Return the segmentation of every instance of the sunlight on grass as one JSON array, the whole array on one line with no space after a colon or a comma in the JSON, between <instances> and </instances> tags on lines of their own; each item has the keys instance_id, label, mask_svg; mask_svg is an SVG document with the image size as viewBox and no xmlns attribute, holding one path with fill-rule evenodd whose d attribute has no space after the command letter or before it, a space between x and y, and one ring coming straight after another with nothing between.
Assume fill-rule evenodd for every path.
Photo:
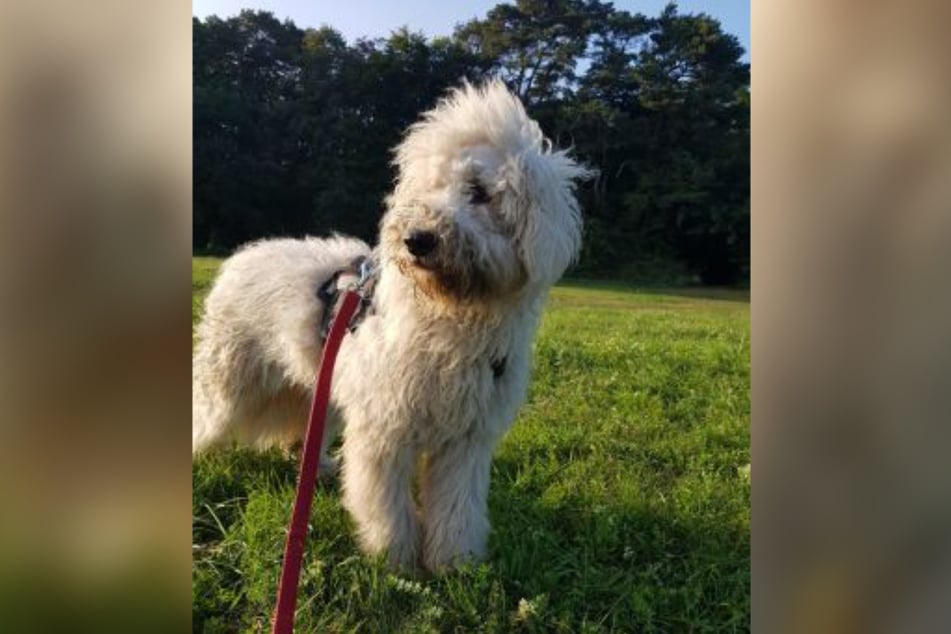
<instances>
[{"instance_id":1,"label":"sunlight on grass","mask_svg":"<svg viewBox=\"0 0 951 634\"><path fill-rule=\"evenodd\" d=\"M535 347L535 365L529 399L498 451L493 467L490 506L493 528L489 562L437 578L407 579L392 574L357 552L349 519L340 506L337 483L321 484L316 496L299 601L298 632L599 631L698 632L747 631L749 626L750 464L749 292L645 291L616 285L573 281L554 289ZM230 451L202 457L193 468L193 614L195 631L219 632L268 630L297 465L277 454ZM208 258L194 259L194 319L219 262Z\"/></svg>"}]
</instances>

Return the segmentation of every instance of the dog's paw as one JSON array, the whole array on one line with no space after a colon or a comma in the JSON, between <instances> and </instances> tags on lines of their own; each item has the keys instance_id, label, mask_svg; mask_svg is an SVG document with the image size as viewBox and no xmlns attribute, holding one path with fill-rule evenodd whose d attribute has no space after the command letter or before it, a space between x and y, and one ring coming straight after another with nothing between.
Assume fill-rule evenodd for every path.
<instances>
[{"instance_id":1,"label":"dog's paw","mask_svg":"<svg viewBox=\"0 0 951 634\"><path fill-rule=\"evenodd\" d=\"M409 575L417 574L420 572L418 548L414 544L407 542L402 543L393 543L386 548L386 561L390 569L397 573Z\"/></svg>"},{"instance_id":2,"label":"dog's paw","mask_svg":"<svg viewBox=\"0 0 951 634\"><path fill-rule=\"evenodd\" d=\"M431 549L423 551L422 563L424 568L431 573L436 574L444 573L457 568L472 564L476 564L486 559L486 554L482 548L476 551L469 550L461 552L444 550L440 551L435 551Z\"/></svg>"}]
</instances>

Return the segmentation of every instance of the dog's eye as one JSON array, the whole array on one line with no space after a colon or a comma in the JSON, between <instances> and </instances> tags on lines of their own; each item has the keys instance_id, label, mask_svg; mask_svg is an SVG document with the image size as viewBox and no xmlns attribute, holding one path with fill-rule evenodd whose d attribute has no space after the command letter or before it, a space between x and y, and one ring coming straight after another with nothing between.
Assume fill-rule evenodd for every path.
<instances>
[{"instance_id":1,"label":"dog's eye","mask_svg":"<svg viewBox=\"0 0 951 634\"><path fill-rule=\"evenodd\" d=\"M469 196L471 204L476 205L481 205L489 203L492 200L484 185L477 181L471 181L469 189Z\"/></svg>"}]
</instances>

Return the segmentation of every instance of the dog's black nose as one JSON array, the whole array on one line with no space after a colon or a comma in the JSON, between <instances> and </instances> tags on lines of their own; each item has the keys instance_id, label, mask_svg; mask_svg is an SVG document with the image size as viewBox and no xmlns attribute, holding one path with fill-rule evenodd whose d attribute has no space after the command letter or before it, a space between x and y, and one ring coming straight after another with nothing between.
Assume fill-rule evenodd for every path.
<instances>
[{"instance_id":1,"label":"dog's black nose","mask_svg":"<svg viewBox=\"0 0 951 634\"><path fill-rule=\"evenodd\" d=\"M437 244L437 237L434 233L427 231L419 231L417 230L410 233L404 240L405 245L413 256L422 257L431 253L435 248Z\"/></svg>"}]
</instances>

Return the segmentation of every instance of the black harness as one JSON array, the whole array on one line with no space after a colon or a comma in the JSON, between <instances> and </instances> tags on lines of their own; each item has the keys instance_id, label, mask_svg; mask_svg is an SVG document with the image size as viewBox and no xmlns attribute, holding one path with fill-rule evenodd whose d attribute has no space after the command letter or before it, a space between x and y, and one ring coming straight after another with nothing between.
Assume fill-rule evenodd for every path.
<instances>
[{"instance_id":1,"label":"black harness","mask_svg":"<svg viewBox=\"0 0 951 634\"><path fill-rule=\"evenodd\" d=\"M324 305L324 311L320 331L321 340L325 342L334 317L337 313L338 301L342 293L349 285L340 285L341 276L357 276L357 281L353 283L359 290L361 297L361 302L349 325L349 331L353 333L367 315L374 312L372 303L377 279L377 270L373 260L365 256L360 256L352 261L346 268L339 269L317 289L317 297Z\"/></svg>"}]
</instances>

